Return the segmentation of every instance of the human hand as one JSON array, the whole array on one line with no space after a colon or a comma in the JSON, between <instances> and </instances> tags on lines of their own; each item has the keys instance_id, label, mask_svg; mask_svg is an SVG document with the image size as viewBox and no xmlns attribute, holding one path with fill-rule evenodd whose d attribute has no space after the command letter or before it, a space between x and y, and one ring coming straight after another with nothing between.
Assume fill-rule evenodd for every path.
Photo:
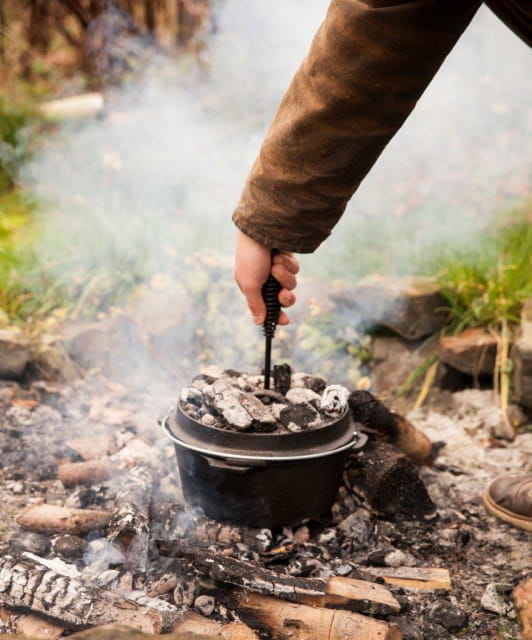
<instances>
[{"instance_id":1,"label":"human hand","mask_svg":"<svg viewBox=\"0 0 532 640\"><path fill-rule=\"evenodd\" d=\"M236 245L234 269L234 277L240 289L244 295L254 323L259 325L264 322L266 315L266 307L262 295L262 287L271 273L279 282L282 288L279 293L279 300L282 307L289 307L295 303L296 297L293 291L297 284L296 274L299 270L299 263L293 254L289 252L280 252L272 258L270 249L257 242L242 232L238 230ZM281 309L278 321L279 326L289 324L289 319L286 313Z\"/></svg>"}]
</instances>

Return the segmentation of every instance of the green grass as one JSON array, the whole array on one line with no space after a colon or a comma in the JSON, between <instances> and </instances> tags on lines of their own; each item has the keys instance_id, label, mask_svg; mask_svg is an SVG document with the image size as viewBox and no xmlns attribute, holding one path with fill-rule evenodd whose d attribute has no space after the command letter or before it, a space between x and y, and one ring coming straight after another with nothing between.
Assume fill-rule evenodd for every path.
<instances>
[{"instance_id":1,"label":"green grass","mask_svg":"<svg viewBox=\"0 0 532 640\"><path fill-rule=\"evenodd\" d=\"M488 327L497 328L503 322L510 325L519 323L521 308L524 300L532 296L532 224L527 215L522 215L508 223L480 236L474 248L458 251L440 250L432 269L436 275L448 304L449 320L447 328L448 332L456 333L470 327Z\"/></svg>"},{"instance_id":2,"label":"green grass","mask_svg":"<svg viewBox=\"0 0 532 640\"><path fill-rule=\"evenodd\" d=\"M31 108L26 102L19 102L11 101L0 95L0 194L4 193L15 184L19 167L29 156L34 131L32 126L36 121Z\"/></svg>"}]
</instances>

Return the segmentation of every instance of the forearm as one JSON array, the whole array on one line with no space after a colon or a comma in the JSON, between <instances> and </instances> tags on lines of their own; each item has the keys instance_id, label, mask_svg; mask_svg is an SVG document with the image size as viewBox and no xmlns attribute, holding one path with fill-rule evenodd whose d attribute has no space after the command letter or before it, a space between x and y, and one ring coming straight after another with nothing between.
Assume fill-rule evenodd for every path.
<instances>
[{"instance_id":1,"label":"forearm","mask_svg":"<svg viewBox=\"0 0 532 640\"><path fill-rule=\"evenodd\" d=\"M326 238L342 214L348 201L386 145L403 123L450 50L471 19L480 4L480 0L416 0L404 2L333 0L325 20L315 37L309 53L296 74L281 104L248 179L233 219L242 231L265 246L296 252L311 252Z\"/></svg>"}]
</instances>

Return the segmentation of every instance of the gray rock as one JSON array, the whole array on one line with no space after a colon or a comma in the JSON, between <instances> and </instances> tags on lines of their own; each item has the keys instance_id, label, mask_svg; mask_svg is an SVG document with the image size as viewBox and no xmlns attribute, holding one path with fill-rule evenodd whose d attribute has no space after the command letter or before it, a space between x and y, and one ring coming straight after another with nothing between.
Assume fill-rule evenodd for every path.
<instances>
[{"instance_id":1,"label":"gray rock","mask_svg":"<svg viewBox=\"0 0 532 640\"><path fill-rule=\"evenodd\" d=\"M455 369L470 376L489 375L494 372L497 347L497 341L495 337L483 329L475 328L465 330L460 335L446 336L440 336L438 350L440 361L445 363Z\"/></svg>"},{"instance_id":2,"label":"gray rock","mask_svg":"<svg viewBox=\"0 0 532 640\"><path fill-rule=\"evenodd\" d=\"M38 555L43 556L47 554L50 548L50 538L46 535L32 532L20 531L17 536L12 539L10 543L10 546L21 553L25 551Z\"/></svg>"},{"instance_id":3,"label":"gray rock","mask_svg":"<svg viewBox=\"0 0 532 640\"><path fill-rule=\"evenodd\" d=\"M393 567L406 566L415 566L416 562L415 558L410 554L405 553L398 549L394 549L394 550L387 553L384 557L384 562L385 566Z\"/></svg>"},{"instance_id":4,"label":"gray rock","mask_svg":"<svg viewBox=\"0 0 532 640\"><path fill-rule=\"evenodd\" d=\"M515 618L516 614L512 603L510 599L513 586L505 583L490 583L486 588L481 599L481 605L485 610L490 611L499 615Z\"/></svg>"},{"instance_id":5,"label":"gray rock","mask_svg":"<svg viewBox=\"0 0 532 640\"><path fill-rule=\"evenodd\" d=\"M428 613L433 622L442 626L449 631L454 633L459 631L468 625L469 621L469 617L466 612L448 602L442 601L438 601L431 606Z\"/></svg>"},{"instance_id":6,"label":"gray rock","mask_svg":"<svg viewBox=\"0 0 532 640\"><path fill-rule=\"evenodd\" d=\"M65 534L57 537L52 540L52 550L64 560L70 561L82 558L87 548L87 542L82 538L77 536Z\"/></svg>"},{"instance_id":7,"label":"gray rock","mask_svg":"<svg viewBox=\"0 0 532 640\"><path fill-rule=\"evenodd\" d=\"M28 340L21 330L16 328L10 328L6 329L0 329L0 378L17 378L21 376L31 357L31 352Z\"/></svg>"},{"instance_id":8,"label":"gray rock","mask_svg":"<svg viewBox=\"0 0 532 640\"><path fill-rule=\"evenodd\" d=\"M341 288L331 294L332 299L341 307L355 311L365 325L385 326L408 340L416 340L434 333L443 327L447 316L442 310L445 304L445 299L441 293L438 284L430 278L416 277L395 277L371 276L353 285Z\"/></svg>"}]
</instances>

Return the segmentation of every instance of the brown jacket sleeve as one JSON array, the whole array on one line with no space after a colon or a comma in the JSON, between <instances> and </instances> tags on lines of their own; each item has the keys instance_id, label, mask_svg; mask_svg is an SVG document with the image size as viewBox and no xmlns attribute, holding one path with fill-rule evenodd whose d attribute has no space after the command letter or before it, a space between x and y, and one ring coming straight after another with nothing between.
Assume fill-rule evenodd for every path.
<instances>
[{"instance_id":1,"label":"brown jacket sleeve","mask_svg":"<svg viewBox=\"0 0 532 640\"><path fill-rule=\"evenodd\" d=\"M326 17L283 99L249 176L233 219L241 230L265 246L298 252L312 252L328 235L342 214L349 199L391 138L402 125L433 76L480 5L480 0L333 0Z\"/></svg>"}]
</instances>

